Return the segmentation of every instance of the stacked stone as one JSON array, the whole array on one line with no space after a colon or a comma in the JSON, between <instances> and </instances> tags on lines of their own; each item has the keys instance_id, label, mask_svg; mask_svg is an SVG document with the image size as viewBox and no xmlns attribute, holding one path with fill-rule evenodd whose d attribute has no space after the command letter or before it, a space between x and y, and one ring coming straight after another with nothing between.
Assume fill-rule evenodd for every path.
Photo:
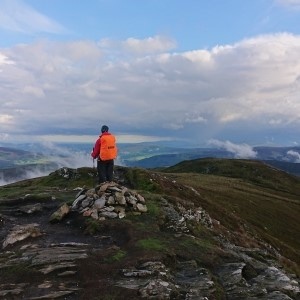
<instances>
[{"instance_id":1,"label":"stacked stone","mask_svg":"<svg viewBox=\"0 0 300 300\"><path fill-rule=\"evenodd\" d=\"M91 217L97 220L101 220L117 218L123 218L126 216L126 212L131 211L137 214L139 214L147 212L147 208L144 197L132 190L113 182L105 183L99 185L95 188L87 190L88 189L81 189L76 196L71 208L73 210L77 210L84 216Z\"/></svg>"}]
</instances>

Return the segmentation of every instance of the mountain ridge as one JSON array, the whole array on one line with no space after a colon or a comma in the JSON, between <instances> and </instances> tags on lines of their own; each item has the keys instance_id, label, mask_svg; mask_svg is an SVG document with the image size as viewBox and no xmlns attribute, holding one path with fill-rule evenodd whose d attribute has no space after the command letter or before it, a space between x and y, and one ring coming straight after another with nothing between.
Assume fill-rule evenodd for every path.
<instances>
[{"instance_id":1,"label":"mountain ridge","mask_svg":"<svg viewBox=\"0 0 300 300\"><path fill-rule=\"evenodd\" d=\"M187 161L170 168L155 170L115 166L114 180L118 185L139 193L144 197L149 211L141 215L128 206L125 218L100 220L82 216L75 211L71 211L55 224L49 223L50 216L64 206L71 207L79 192L88 191L95 193L98 188L95 168L62 168L43 177L17 182L0 188L0 210L1 242L5 241L16 225L26 228L30 225L36 236L30 236L3 249L0 256L0 294L6 299L13 299L17 290L28 299L43 299L47 298L80 299L112 299L183 299L192 298L203 299L299 299L299 287L300 263L299 210L300 182L299 178L252 160L201 159L193 161ZM53 258L61 256L66 260L59 263ZM24 281L24 272L33 276ZM43 252L45 262L38 260ZM24 289L29 280L31 289Z\"/></svg>"},{"instance_id":2,"label":"mountain ridge","mask_svg":"<svg viewBox=\"0 0 300 300\"><path fill-rule=\"evenodd\" d=\"M6 147L0 147L0 179L4 184L28 178L33 178L36 172L36 176L47 175L56 169L64 166L76 168L93 165L89 153L90 144L73 144L66 146L66 144L54 146L49 149L45 146L28 144L30 145L19 145L22 150ZM236 154L225 149L211 148L181 148L162 144L164 143L139 143L137 144L119 144L119 157L116 164L131 167L138 167L151 169L155 168L168 167L177 164L182 161L209 157L239 159L243 157L236 158ZM252 153L257 153L257 157L252 159L260 160L277 168L298 176L300 175L300 163L298 163L300 155L300 147L254 147Z\"/></svg>"}]
</instances>

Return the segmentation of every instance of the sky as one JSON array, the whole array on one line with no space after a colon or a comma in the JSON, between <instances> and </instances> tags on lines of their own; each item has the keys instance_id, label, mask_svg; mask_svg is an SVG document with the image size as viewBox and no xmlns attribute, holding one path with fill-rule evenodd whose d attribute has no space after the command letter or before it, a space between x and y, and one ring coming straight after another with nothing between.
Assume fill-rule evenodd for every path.
<instances>
[{"instance_id":1,"label":"sky","mask_svg":"<svg viewBox=\"0 0 300 300\"><path fill-rule=\"evenodd\" d=\"M262 145L281 146L296 146L300 144L300 0L71 0L0 0L0 144L15 142L81 142L94 143L103 124L107 124L120 142L165 141L179 141L183 146L192 143L197 146L217 146L221 144L258 146Z\"/></svg>"}]
</instances>

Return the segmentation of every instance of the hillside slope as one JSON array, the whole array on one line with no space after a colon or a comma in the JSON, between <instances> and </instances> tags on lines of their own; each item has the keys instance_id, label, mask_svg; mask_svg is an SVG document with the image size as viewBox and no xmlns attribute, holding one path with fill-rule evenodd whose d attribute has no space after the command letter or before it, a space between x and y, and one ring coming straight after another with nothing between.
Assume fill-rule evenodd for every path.
<instances>
[{"instance_id":1,"label":"hillside slope","mask_svg":"<svg viewBox=\"0 0 300 300\"><path fill-rule=\"evenodd\" d=\"M116 167L112 191L124 190L137 192L146 200L147 212L140 214L133 205L126 207L126 217L122 218L85 217L77 210L72 210L55 223L49 222L51 215L61 207L72 207L79 191L94 195L97 190L95 170L90 168L72 169L62 168L45 177L22 181L0 188L0 239L3 245L0 255L0 299L16 299L14 295L28 299L139 299L249 299L299 299L300 251L299 221L300 213L300 179L255 161L206 159L183 162L173 167L158 171L135 168ZM31 225L34 233L12 243L8 243L13 234ZM121 204L111 208L119 211Z\"/></svg>"},{"instance_id":2,"label":"hillside slope","mask_svg":"<svg viewBox=\"0 0 300 300\"><path fill-rule=\"evenodd\" d=\"M272 241L272 245L277 248L282 250L286 255L288 253L300 264L300 225L299 221L300 213L300 179L267 165L260 161L244 160L208 159L199 159L195 160L182 162L175 166L164 169L164 172L175 174L172 178L201 191L206 201L207 208L214 217L218 218L218 211L222 216L222 210L226 210L226 214L232 213L244 223L252 228L263 240Z\"/></svg>"}]
</instances>

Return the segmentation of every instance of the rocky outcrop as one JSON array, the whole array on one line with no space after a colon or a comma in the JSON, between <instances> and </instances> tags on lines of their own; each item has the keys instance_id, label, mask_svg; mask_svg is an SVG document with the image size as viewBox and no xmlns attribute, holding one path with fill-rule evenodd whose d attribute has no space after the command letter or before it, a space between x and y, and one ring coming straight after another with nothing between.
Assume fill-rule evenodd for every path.
<instances>
[{"instance_id":1,"label":"rocky outcrop","mask_svg":"<svg viewBox=\"0 0 300 300\"><path fill-rule=\"evenodd\" d=\"M70 280L70 276L77 274L77 264L78 260L87 258L88 245L73 243L67 243L63 244L52 244L47 247L37 244L27 244L18 249L19 255L14 251L8 251L0 254L0 270L11 270L15 268L24 268L24 282L20 283L10 283L0 284L0 299L29 299L33 300L42 299L67 299L65 297L73 294L80 289L76 280ZM34 283L30 283L31 279L26 276L39 276ZM55 273L58 279L51 278ZM65 285L63 278L68 278ZM7 258L4 263L3 258ZM13 298L16 296L20 298Z\"/></svg>"},{"instance_id":2,"label":"rocky outcrop","mask_svg":"<svg viewBox=\"0 0 300 300\"><path fill-rule=\"evenodd\" d=\"M165 264L159 261L149 261L140 265L134 269L125 269L121 270L123 278L116 282L116 285L130 289L136 289L141 298L152 299L214 299L214 295L216 291L216 285L212 277L212 275L207 269L199 267L196 261L192 260L192 261L179 262L175 271L171 271Z\"/></svg>"},{"instance_id":3,"label":"rocky outcrop","mask_svg":"<svg viewBox=\"0 0 300 300\"><path fill-rule=\"evenodd\" d=\"M29 237L37 237L41 235L42 234L41 232L38 224L28 224L24 225L17 225L12 228L8 235L5 239L2 247L3 249L7 247L7 246L26 239Z\"/></svg>"}]
</instances>

